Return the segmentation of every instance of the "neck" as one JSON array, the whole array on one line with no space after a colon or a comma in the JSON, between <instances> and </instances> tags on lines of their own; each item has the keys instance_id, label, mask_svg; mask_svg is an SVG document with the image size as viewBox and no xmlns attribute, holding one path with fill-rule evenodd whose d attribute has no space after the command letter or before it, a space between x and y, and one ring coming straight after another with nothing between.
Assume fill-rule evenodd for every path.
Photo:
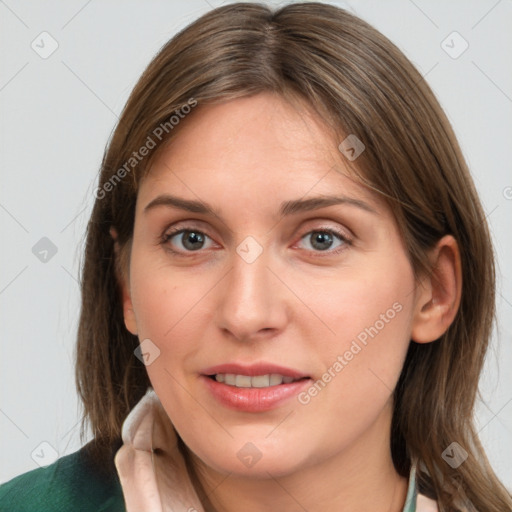
<instances>
[{"instance_id":1,"label":"neck","mask_svg":"<svg viewBox=\"0 0 512 512\"><path fill-rule=\"evenodd\" d=\"M391 411L387 409L369 429L345 450L317 463L277 478L268 473L270 477L263 479L253 479L233 474L222 474L205 465L200 459L191 452L187 453L193 482L202 500L206 512L233 512L241 510L248 512L261 512L271 510L286 512L301 510L320 510L327 512L402 512L405 502L409 480L399 475L394 468L389 443Z\"/></svg>"}]
</instances>

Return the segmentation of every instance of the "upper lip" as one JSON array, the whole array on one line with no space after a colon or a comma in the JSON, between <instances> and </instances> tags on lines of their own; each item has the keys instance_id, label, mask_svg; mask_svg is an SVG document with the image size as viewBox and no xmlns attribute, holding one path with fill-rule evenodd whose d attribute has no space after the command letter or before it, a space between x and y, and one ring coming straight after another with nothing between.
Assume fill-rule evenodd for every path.
<instances>
[{"instance_id":1,"label":"upper lip","mask_svg":"<svg viewBox=\"0 0 512 512\"><path fill-rule=\"evenodd\" d=\"M283 376L288 376L297 379L304 378L309 376L297 370L265 362L261 362L247 365L236 363L227 363L214 366L202 370L201 373L205 375L228 374L232 374L250 376L254 376L272 374L279 374Z\"/></svg>"}]
</instances>

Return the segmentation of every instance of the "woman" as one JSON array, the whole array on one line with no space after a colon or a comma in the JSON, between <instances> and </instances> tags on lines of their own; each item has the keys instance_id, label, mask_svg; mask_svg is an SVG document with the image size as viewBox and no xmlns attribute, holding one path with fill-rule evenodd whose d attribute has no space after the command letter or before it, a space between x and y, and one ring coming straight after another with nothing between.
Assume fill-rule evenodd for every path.
<instances>
[{"instance_id":1,"label":"woman","mask_svg":"<svg viewBox=\"0 0 512 512\"><path fill-rule=\"evenodd\" d=\"M105 154L88 233L82 280L82 306L78 337L77 384L95 439L75 454L63 458L50 467L18 477L0 488L2 510L64 510L227 511L236 510L511 511L512 499L488 463L472 422L477 385L489 340L494 308L494 273L492 249L483 211L452 129L426 82L397 48L368 24L334 6L309 3L288 5L274 12L258 4L234 4L211 11L174 37L153 60L132 92Z\"/></svg>"}]
</instances>

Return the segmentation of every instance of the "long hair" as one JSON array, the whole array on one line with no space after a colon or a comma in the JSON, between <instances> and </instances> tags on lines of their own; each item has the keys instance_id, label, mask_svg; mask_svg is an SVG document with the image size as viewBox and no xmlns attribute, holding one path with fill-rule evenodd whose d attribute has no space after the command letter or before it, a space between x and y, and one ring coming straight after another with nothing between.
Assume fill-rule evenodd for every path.
<instances>
[{"instance_id":1,"label":"long hair","mask_svg":"<svg viewBox=\"0 0 512 512\"><path fill-rule=\"evenodd\" d=\"M396 471L406 477L414 459L418 461L418 488L438 500L440 511L470 511L501 512L512 509L511 495L493 472L478 437L473 420L475 400L495 314L495 274L493 250L482 206L450 123L425 80L395 45L364 21L335 6L312 2L291 4L275 10L259 4L236 3L210 11L177 34L155 56L132 91L104 154L93 212L88 225L81 281L82 299L77 348L76 382L84 407L84 427L89 424L93 432L92 453L100 467L111 461L112 447L119 443L122 422L150 384L144 365L133 354L139 342L124 326L119 280L128 267L138 187L156 155L203 104L217 103L270 91L292 101L300 96L338 133L340 142L351 133L363 142L366 150L351 164L362 183L382 195L394 214L416 276L429 271L427 253L445 233L453 235L460 247L463 282L460 307L451 326L437 341L425 344L411 343L394 395L391 450ZM456 441L469 455L457 469L446 463L442 453ZM120 250L117 259L109 228L116 228Z\"/></svg>"}]
</instances>

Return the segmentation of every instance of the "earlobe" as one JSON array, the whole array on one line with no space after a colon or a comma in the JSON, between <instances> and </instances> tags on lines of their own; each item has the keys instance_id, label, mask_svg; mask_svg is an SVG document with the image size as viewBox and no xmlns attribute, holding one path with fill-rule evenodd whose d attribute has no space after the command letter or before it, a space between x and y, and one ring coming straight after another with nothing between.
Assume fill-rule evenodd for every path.
<instances>
[{"instance_id":1,"label":"earlobe","mask_svg":"<svg viewBox=\"0 0 512 512\"><path fill-rule=\"evenodd\" d=\"M139 334L138 333L135 316L129 288L129 284L125 282L125 279L121 278L121 292L122 296L123 310L124 322L127 329L131 334L135 335Z\"/></svg>"},{"instance_id":2,"label":"earlobe","mask_svg":"<svg viewBox=\"0 0 512 512\"><path fill-rule=\"evenodd\" d=\"M114 241L114 250L116 261L116 276L119 286L123 308L123 314L125 326L130 333L137 335L137 329L135 315L131 298L130 289L127 274L128 273L123 271L123 265L121 259L121 250L119 246L117 232L113 226L110 229L110 234Z\"/></svg>"},{"instance_id":3,"label":"earlobe","mask_svg":"<svg viewBox=\"0 0 512 512\"><path fill-rule=\"evenodd\" d=\"M462 278L460 254L456 240L450 235L445 235L437 244L430 254L432 269L430 273L422 278L416 289L415 308L411 335L411 339L418 343L428 343L436 340L444 334L452 323L457 313L460 304L462 289Z\"/></svg>"},{"instance_id":4,"label":"earlobe","mask_svg":"<svg viewBox=\"0 0 512 512\"><path fill-rule=\"evenodd\" d=\"M129 297L125 300L123 297L123 312L125 325L127 329L131 334L136 335L138 334L135 317L132 304Z\"/></svg>"}]
</instances>

